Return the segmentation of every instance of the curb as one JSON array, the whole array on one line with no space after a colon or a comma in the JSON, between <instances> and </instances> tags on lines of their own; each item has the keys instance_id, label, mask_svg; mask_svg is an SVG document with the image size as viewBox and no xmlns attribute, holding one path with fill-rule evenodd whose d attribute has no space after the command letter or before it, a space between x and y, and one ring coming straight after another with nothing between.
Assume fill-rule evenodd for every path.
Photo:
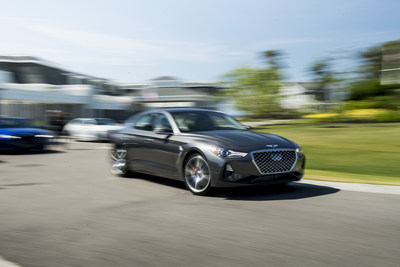
<instances>
[{"instance_id":1,"label":"curb","mask_svg":"<svg viewBox=\"0 0 400 267\"><path fill-rule=\"evenodd\" d=\"M365 192L372 193L392 194L396 195L400 195L400 186L378 185L367 184L353 183L333 182L313 180L306 179L302 179L299 183L304 183L322 186L334 187L335 188L347 191Z\"/></svg>"},{"instance_id":2,"label":"curb","mask_svg":"<svg viewBox=\"0 0 400 267\"><path fill-rule=\"evenodd\" d=\"M0 255L0 267L23 267L19 265L12 262L6 260L2 257Z\"/></svg>"}]
</instances>

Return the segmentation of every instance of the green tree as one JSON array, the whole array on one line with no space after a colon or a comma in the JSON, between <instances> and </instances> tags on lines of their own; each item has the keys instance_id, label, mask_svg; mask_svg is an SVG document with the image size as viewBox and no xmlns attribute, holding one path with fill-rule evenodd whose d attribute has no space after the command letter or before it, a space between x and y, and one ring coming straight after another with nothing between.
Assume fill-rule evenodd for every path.
<instances>
[{"instance_id":1,"label":"green tree","mask_svg":"<svg viewBox=\"0 0 400 267\"><path fill-rule=\"evenodd\" d=\"M261 116L266 117L275 114L280 110L279 97L280 82L282 81L282 59L283 53L280 51L274 50L264 51L262 55L266 63L266 67L262 68L258 68L244 67L233 70L224 75L222 83L226 89L224 90L223 95L231 98L235 101L236 107L249 113L254 116Z\"/></svg>"},{"instance_id":2,"label":"green tree","mask_svg":"<svg viewBox=\"0 0 400 267\"><path fill-rule=\"evenodd\" d=\"M357 57L360 62L357 70L355 73L356 76L354 80L351 84L351 91L350 100L360 100L370 98L376 96L383 95L382 88L380 84L380 74L382 63L382 46L376 46L370 47L358 53Z\"/></svg>"},{"instance_id":3,"label":"green tree","mask_svg":"<svg viewBox=\"0 0 400 267\"><path fill-rule=\"evenodd\" d=\"M386 96L394 94L393 90L398 88L400 84L382 84L381 76L384 59L383 51L388 50L399 50L400 44L400 40L388 42L376 46L370 47L358 53L357 56L360 63L356 72L356 77L351 85L351 92L350 99L355 100L370 99L370 98ZM389 67L393 69L393 66Z\"/></svg>"},{"instance_id":4,"label":"green tree","mask_svg":"<svg viewBox=\"0 0 400 267\"><path fill-rule=\"evenodd\" d=\"M325 102L325 101L329 100L329 90L333 87L334 83L338 81L336 74L333 68L333 60L330 58L325 58L323 59L319 59L312 63L308 70L312 75L314 77L313 80L318 85L316 91L316 100Z\"/></svg>"},{"instance_id":5,"label":"green tree","mask_svg":"<svg viewBox=\"0 0 400 267\"><path fill-rule=\"evenodd\" d=\"M369 47L357 53L357 58L359 61L358 67L353 74L354 77L350 84L351 94L348 102L346 102L345 109L364 108L380 108L396 110L400 108L400 81L400 61L399 57L400 53L400 40L380 44L375 46Z\"/></svg>"}]
</instances>

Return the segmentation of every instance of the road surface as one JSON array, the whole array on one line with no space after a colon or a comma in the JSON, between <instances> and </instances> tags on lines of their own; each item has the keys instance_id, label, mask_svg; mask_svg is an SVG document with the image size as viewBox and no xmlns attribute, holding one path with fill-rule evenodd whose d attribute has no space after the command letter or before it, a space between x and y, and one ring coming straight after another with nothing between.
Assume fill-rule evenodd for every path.
<instances>
[{"instance_id":1,"label":"road surface","mask_svg":"<svg viewBox=\"0 0 400 267\"><path fill-rule=\"evenodd\" d=\"M16 266L31 267L47 267L76 266L88 267L175 266L400 266L400 195L349 191L329 186L314 185L309 183L294 183L284 188L247 188L218 190L213 196L205 197L194 196L185 189L183 183L138 174L132 178L118 178L109 173L108 144L74 142L65 147L58 147L45 153L15 154L0 154L0 257Z\"/></svg>"}]
</instances>

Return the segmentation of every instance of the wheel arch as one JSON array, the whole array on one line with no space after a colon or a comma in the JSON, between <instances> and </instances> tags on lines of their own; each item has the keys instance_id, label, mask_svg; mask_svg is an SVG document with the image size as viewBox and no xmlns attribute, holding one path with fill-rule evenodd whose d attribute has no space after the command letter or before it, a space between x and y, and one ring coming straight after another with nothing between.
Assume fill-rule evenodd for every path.
<instances>
[{"instance_id":1,"label":"wheel arch","mask_svg":"<svg viewBox=\"0 0 400 267\"><path fill-rule=\"evenodd\" d=\"M206 195L212 190L213 178L209 163L209 161L205 153L198 149L194 148L193 148L186 153L182 160L181 167L181 175L185 184L187 189L193 193L195 195L202 195L200 196ZM191 159L196 158L194 157L199 157L204 161L209 174L208 177L208 181L204 188L197 188L197 183L196 181L194 188L192 182L188 181L186 177L186 172L185 168ZM201 181L204 178L200 178Z\"/></svg>"},{"instance_id":2,"label":"wheel arch","mask_svg":"<svg viewBox=\"0 0 400 267\"><path fill-rule=\"evenodd\" d=\"M183 157L180 166L180 171L183 177L184 173L185 164L189 158L190 157L195 154L200 154L207 162L207 158L203 152L197 148L191 148L190 150L186 152L186 153Z\"/></svg>"}]
</instances>

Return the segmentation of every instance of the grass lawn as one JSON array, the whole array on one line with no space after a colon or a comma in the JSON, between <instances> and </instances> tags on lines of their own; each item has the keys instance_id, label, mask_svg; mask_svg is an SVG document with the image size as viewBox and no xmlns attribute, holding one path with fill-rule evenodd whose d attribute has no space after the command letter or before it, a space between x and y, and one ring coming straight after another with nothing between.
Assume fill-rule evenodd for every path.
<instances>
[{"instance_id":1,"label":"grass lawn","mask_svg":"<svg viewBox=\"0 0 400 267\"><path fill-rule=\"evenodd\" d=\"M347 182L357 182L375 184L400 185L400 123L329 124L317 124L295 123L294 124L265 126L256 128L255 131L267 133L272 133L284 136L300 144L307 157L305 178L319 180L323 180Z\"/></svg>"}]
</instances>

